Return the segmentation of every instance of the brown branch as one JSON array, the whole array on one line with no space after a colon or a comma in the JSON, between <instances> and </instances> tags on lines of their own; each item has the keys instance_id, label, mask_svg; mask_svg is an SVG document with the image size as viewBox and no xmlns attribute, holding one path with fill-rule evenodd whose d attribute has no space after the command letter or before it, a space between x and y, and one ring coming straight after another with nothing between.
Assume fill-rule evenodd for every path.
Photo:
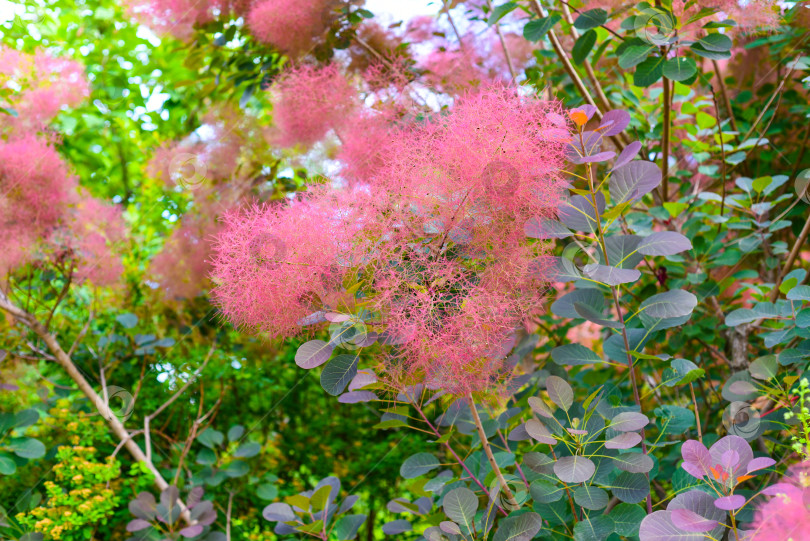
<instances>
[{"instance_id":1,"label":"brown branch","mask_svg":"<svg viewBox=\"0 0 810 541\"><path fill-rule=\"evenodd\" d=\"M38 336L46 345L53 355L55 362L58 363L105 419L114 434L123 444L135 460L144 463L154 476L154 481L159 490L165 490L169 485L156 467L132 438L119 419L109 411L109 407L96 392L63 349L55 337L37 320L30 314L22 310L11 303L5 293L0 289L0 308L15 317ZM181 515L188 524L193 524L188 510L184 504L180 501Z\"/></svg>"}]
</instances>

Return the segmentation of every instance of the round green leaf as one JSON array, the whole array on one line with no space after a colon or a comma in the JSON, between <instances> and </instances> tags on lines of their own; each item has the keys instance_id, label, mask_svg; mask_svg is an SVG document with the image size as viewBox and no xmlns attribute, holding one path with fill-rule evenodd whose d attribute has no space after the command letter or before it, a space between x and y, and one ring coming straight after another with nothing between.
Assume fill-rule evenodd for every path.
<instances>
[{"instance_id":1,"label":"round green leaf","mask_svg":"<svg viewBox=\"0 0 810 541\"><path fill-rule=\"evenodd\" d=\"M358 356L354 355L343 354L336 357L326 365L321 374L320 382L323 389L330 395L336 396L342 393L350 381L356 376L357 372Z\"/></svg>"},{"instance_id":2,"label":"round green leaf","mask_svg":"<svg viewBox=\"0 0 810 541\"><path fill-rule=\"evenodd\" d=\"M400 468L400 474L403 478L408 479L416 478L429 472L439 467L441 463L435 456L429 453L424 452L413 455L407 458Z\"/></svg>"}]
</instances>

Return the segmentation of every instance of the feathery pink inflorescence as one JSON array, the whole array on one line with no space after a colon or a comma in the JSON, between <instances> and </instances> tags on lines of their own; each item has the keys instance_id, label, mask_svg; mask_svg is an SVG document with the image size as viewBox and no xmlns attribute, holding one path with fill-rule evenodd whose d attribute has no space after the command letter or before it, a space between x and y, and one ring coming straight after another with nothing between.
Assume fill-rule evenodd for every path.
<instances>
[{"instance_id":1,"label":"feathery pink inflorescence","mask_svg":"<svg viewBox=\"0 0 810 541\"><path fill-rule=\"evenodd\" d=\"M357 254L362 254L366 249L359 239L366 220L362 217L365 203L371 200L368 193L335 191L320 187L294 201L253 206L245 210L227 213L224 218L224 231L217 237L212 276L216 285L212 296L226 316L237 326L265 332L272 337L292 335L302 330L300 321L314 312L328 308L330 298L340 291L343 280Z\"/></svg>"},{"instance_id":2,"label":"feathery pink inflorescence","mask_svg":"<svg viewBox=\"0 0 810 541\"><path fill-rule=\"evenodd\" d=\"M244 15L251 6L251 0L216 0L212 1L186 0L125 0L127 12L137 20L161 34L167 34L184 41L189 39L193 36L195 26L209 23L219 17L232 15L239 16Z\"/></svg>"},{"instance_id":3,"label":"feathery pink inflorescence","mask_svg":"<svg viewBox=\"0 0 810 541\"><path fill-rule=\"evenodd\" d=\"M315 39L325 31L329 24L329 13L333 5L332 0L261 0L253 4L247 16L247 24L254 37L261 42L272 45L288 56L297 57L311 48Z\"/></svg>"},{"instance_id":4,"label":"feathery pink inflorescence","mask_svg":"<svg viewBox=\"0 0 810 541\"><path fill-rule=\"evenodd\" d=\"M216 234L220 231L222 225L217 222L217 213L208 207L199 211L191 212L183 216L179 225L167 239L160 253L155 256L150 267L150 274L159 285L166 298L175 299L192 299L207 290L209 276L212 268L210 259Z\"/></svg>"},{"instance_id":5,"label":"feathery pink inflorescence","mask_svg":"<svg viewBox=\"0 0 810 541\"><path fill-rule=\"evenodd\" d=\"M386 156L395 143L399 129L395 123L396 119L393 115L378 111L367 109L356 114L341 132L341 144L337 156L343 165L341 172L342 176L352 182L366 182L375 176L384 165Z\"/></svg>"},{"instance_id":6,"label":"feathery pink inflorescence","mask_svg":"<svg viewBox=\"0 0 810 541\"><path fill-rule=\"evenodd\" d=\"M241 155L263 138L252 118L227 107L217 107L203 116L203 125L179 142L172 141L165 143L155 150L152 158L147 165L147 171L152 177L161 179L169 186L182 185L197 188L201 185L233 180L238 168Z\"/></svg>"},{"instance_id":7,"label":"feathery pink inflorescence","mask_svg":"<svg viewBox=\"0 0 810 541\"><path fill-rule=\"evenodd\" d=\"M94 286L107 287L120 283L124 270L120 255L125 250L123 243L126 237L126 227L120 208L105 203L81 192L69 211L65 226L61 228L50 242L57 252L69 250L76 263L74 278L75 283L91 282Z\"/></svg>"},{"instance_id":8,"label":"feathery pink inflorescence","mask_svg":"<svg viewBox=\"0 0 810 541\"><path fill-rule=\"evenodd\" d=\"M368 130L358 124L341 156L353 181L346 190L322 186L286 206L258 207L228 217L225 231L218 237L213 276L218 285L213 293L226 316L237 325L265 331L272 336L289 335L302 330L301 323L321 311L351 312L351 303L328 303L323 299L340 297L347 274L362 282L363 305L380 316L379 329L400 346L384 362L387 372L400 381L439 383L453 394L492 390L508 377L503 347L523 323L541 309L546 281L545 246L525 241L524 224L532 216L552 216L562 194L561 176L567 130L559 105L520 96L514 88L494 84L459 97L450 112L394 130L385 116L366 118ZM368 147L380 146L383 151L375 155L359 153L363 134Z\"/></svg>"},{"instance_id":9,"label":"feathery pink inflorescence","mask_svg":"<svg viewBox=\"0 0 810 541\"><path fill-rule=\"evenodd\" d=\"M332 129L340 130L358 104L357 90L346 79L335 64L322 67L302 65L287 72L275 86L276 97L273 114L275 123L279 131L278 144L290 147L299 144L308 146L320 140Z\"/></svg>"},{"instance_id":10,"label":"feathery pink inflorescence","mask_svg":"<svg viewBox=\"0 0 810 541\"><path fill-rule=\"evenodd\" d=\"M8 141L0 141L0 225L4 235L0 239L0 273L6 272L31 260L37 250L39 241L49 236L57 226L67 210L76 189L76 180L70 173L58 153L48 141L31 133Z\"/></svg>"},{"instance_id":11,"label":"feathery pink inflorescence","mask_svg":"<svg viewBox=\"0 0 810 541\"><path fill-rule=\"evenodd\" d=\"M765 493L770 496L769 500L758 506L753 525L754 529L752 538L761 541L783 541L791 539L799 540L804 538L805 533L810 530L810 462L806 461L791 466L782 481L765 489Z\"/></svg>"},{"instance_id":12,"label":"feathery pink inflorescence","mask_svg":"<svg viewBox=\"0 0 810 541\"><path fill-rule=\"evenodd\" d=\"M16 132L41 130L56 116L62 107L77 105L89 96L89 85L82 65L69 59L54 57L45 52L39 51L33 54L27 54L15 50L0 48L0 87L10 86L22 89L12 94L7 103L0 97L0 105L12 109L17 113L16 117L6 115L3 119L2 127Z\"/></svg>"}]
</instances>

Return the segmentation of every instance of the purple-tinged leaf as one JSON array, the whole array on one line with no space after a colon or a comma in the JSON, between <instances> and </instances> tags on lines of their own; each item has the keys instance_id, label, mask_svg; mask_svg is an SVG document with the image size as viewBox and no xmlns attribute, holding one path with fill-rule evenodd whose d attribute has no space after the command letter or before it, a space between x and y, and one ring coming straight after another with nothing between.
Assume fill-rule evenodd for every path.
<instances>
[{"instance_id":1,"label":"purple-tinged leaf","mask_svg":"<svg viewBox=\"0 0 810 541\"><path fill-rule=\"evenodd\" d=\"M621 454L612 458L612 459L618 469L632 473L647 473L652 470L654 464L652 459L646 454L632 452Z\"/></svg>"},{"instance_id":2,"label":"purple-tinged leaf","mask_svg":"<svg viewBox=\"0 0 810 541\"><path fill-rule=\"evenodd\" d=\"M736 451L732 449L727 449L721 456L721 458L718 464L728 471L732 471L734 467L738 464L740 459L740 455Z\"/></svg>"},{"instance_id":3,"label":"purple-tinged leaf","mask_svg":"<svg viewBox=\"0 0 810 541\"><path fill-rule=\"evenodd\" d=\"M645 541L705 541L705 536L701 533L693 533L685 532L673 524L670 511L658 511L646 516L641 523L639 531L639 538Z\"/></svg>"},{"instance_id":4,"label":"purple-tinged leaf","mask_svg":"<svg viewBox=\"0 0 810 541\"><path fill-rule=\"evenodd\" d=\"M19 386L15 384L0 383L0 390L15 391L19 390Z\"/></svg>"},{"instance_id":5,"label":"purple-tinged leaf","mask_svg":"<svg viewBox=\"0 0 810 541\"><path fill-rule=\"evenodd\" d=\"M694 463L688 462L683 462L682 467L685 471L694 477L698 479L702 479L708 474L702 470L702 468Z\"/></svg>"},{"instance_id":6,"label":"purple-tinged leaf","mask_svg":"<svg viewBox=\"0 0 810 541\"><path fill-rule=\"evenodd\" d=\"M571 158L571 162L579 164L590 163L599 163L607 161L615 157L616 156L615 152L611 151L604 151L592 155L580 157L579 156Z\"/></svg>"},{"instance_id":7,"label":"purple-tinged leaf","mask_svg":"<svg viewBox=\"0 0 810 541\"><path fill-rule=\"evenodd\" d=\"M410 522L404 519L400 519L386 523L382 526L383 532L387 535L397 535L411 530L412 526Z\"/></svg>"},{"instance_id":8,"label":"purple-tinged leaf","mask_svg":"<svg viewBox=\"0 0 810 541\"><path fill-rule=\"evenodd\" d=\"M338 514L341 514L350 510L359 499L359 495L350 495L344 499L339 508Z\"/></svg>"},{"instance_id":9,"label":"purple-tinged leaf","mask_svg":"<svg viewBox=\"0 0 810 541\"><path fill-rule=\"evenodd\" d=\"M597 108L594 106L589 104L585 104L578 107L578 109L585 113L588 119L589 121L597 111Z\"/></svg>"},{"instance_id":10,"label":"purple-tinged leaf","mask_svg":"<svg viewBox=\"0 0 810 541\"><path fill-rule=\"evenodd\" d=\"M167 508L171 507L178 501L179 497L179 490L175 485L170 485L160 493L160 503Z\"/></svg>"},{"instance_id":11,"label":"purple-tinged leaf","mask_svg":"<svg viewBox=\"0 0 810 541\"><path fill-rule=\"evenodd\" d=\"M712 458L708 449L698 440L688 440L681 445L681 453L684 461L697 467L702 473L701 477L708 474L712 465Z\"/></svg>"},{"instance_id":12,"label":"purple-tinged leaf","mask_svg":"<svg viewBox=\"0 0 810 541\"><path fill-rule=\"evenodd\" d=\"M647 193L651 191L661 183L662 175L660 168L656 164L645 161L633 161L614 170L609 180L609 191L613 204L617 205L626 202L633 202L639 200Z\"/></svg>"},{"instance_id":13,"label":"purple-tinged leaf","mask_svg":"<svg viewBox=\"0 0 810 541\"><path fill-rule=\"evenodd\" d=\"M560 221L565 225L573 230L582 232L595 233L598 229L596 222L596 216L593 205L593 200L579 195L575 195L570 197L567 201L562 202L558 207L558 216ZM605 206L605 197L600 191L595 197L597 209L599 210L600 215L604 212Z\"/></svg>"},{"instance_id":14,"label":"purple-tinged leaf","mask_svg":"<svg viewBox=\"0 0 810 541\"><path fill-rule=\"evenodd\" d=\"M639 307L648 317L655 318L675 318L690 315L697 305L697 297L691 293L681 289L675 289L651 296L641 303Z\"/></svg>"},{"instance_id":15,"label":"purple-tinged leaf","mask_svg":"<svg viewBox=\"0 0 810 541\"><path fill-rule=\"evenodd\" d=\"M590 459L580 456L569 456L558 459L555 463L553 467L554 472L560 480L566 483L581 483L586 481L592 477L595 471L595 465Z\"/></svg>"},{"instance_id":16,"label":"purple-tinged leaf","mask_svg":"<svg viewBox=\"0 0 810 541\"><path fill-rule=\"evenodd\" d=\"M725 511L718 509L714 504L715 496L709 494L701 490L693 489L675 496L667 506L667 511L673 511L676 509L687 509L709 520L714 520L720 522L724 521L726 515ZM715 538L720 538L724 527L720 525L713 530L711 535Z\"/></svg>"},{"instance_id":17,"label":"purple-tinged leaf","mask_svg":"<svg viewBox=\"0 0 810 541\"><path fill-rule=\"evenodd\" d=\"M298 325L303 326L307 326L326 322L325 312L321 311L317 311L303 318L297 322Z\"/></svg>"},{"instance_id":18,"label":"purple-tinged leaf","mask_svg":"<svg viewBox=\"0 0 810 541\"><path fill-rule=\"evenodd\" d=\"M745 505L746 501L745 497L741 495L732 495L719 498L714 501L714 505L719 509L729 511L738 509Z\"/></svg>"},{"instance_id":19,"label":"purple-tinged leaf","mask_svg":"<svg viewBox=\"0 0 810 541\"><path fill-rule=\"evenodd\" d=\"M458 525L454 522L450 521L442 521L439 526L439 527L443 532L454 535L460 535L462 534L461 530Z\"/></svg>"},{"instance_id":20,"label":"purple-tinged leaf","mask_svg":"<svg viewBox=\"0 0 810 541\"><path fill-rule=\"evenodd\" d=\"M151 523L145 520L141 519L134 519L127 524L126 529L129 532L134 532L143 530L150 527Z\"/></svg>"},{"instance_id":21,"label":"purple-tinged leaf","mask_svg":"<svg viewBox=\"0 0 810 541\"><path fill-rule=\"evenodd\" d=\"M204 528L203 525L198 524L189 526L179 531L180 535L186 538L192 538L197 536L202 533Z\"/></svg>"},{"instance_id":22,"label":"purple-tinged leaf","mask_svg":"<svg viewBox=\"0 0 810 541\"><path fill-rule=\"evenodd\" d=\"M614 170L632 161L637 155L641 149L642 145L639 141L633 141L622 150L614 164Z\"/></svg>"},{"instance_id":23,"label":"purple-tinged leaf","mask_svg":"<svg viewBox=\"0 0 810 541\"><path fill-rule=\"evenodd\" d=\"M586 430L581 430L570 428L566 428L567 432L573 435L587 435L589 432Z\"/></svg>"},{"instance_id":24,"label":"purple-tinged leaf","mask_svg":"<svg viewBox=\"0 0 810 541\"><path fill-rule=\"evenodd\" d=\"M628 112L621 110L612 110L605 113L602 118L600 123L601 133L605 136L612 136L621 133L628 125L631 118Z\"/></svg>"},{"instance_id":25,"label":"purple-tinged leaf","mask_svg":"<svg viewBox=\"0 0 810 541\"><path fill-rule=\"evenodd\" d=\"M464 526L466 530L471 531L474 529L474 522L475 514L478 508L478 499L474 492L465 487L458 487L447 492L444 497L443 502L443 509L446 516L453 521Z\"/></svg>"},{"instance_id":26,"label":"purple-tinged leaf","mask_svg":"<svg viewBox=\"0 0 810 541\"><path fill-rule=\"evenodd\" d=\"M527 237L539 239L560 239L570 237L573 233L562 223L556 220L552 220L547 218L542 218L532 217L524 224L524 232Z\"/></svg>"},{"instance_id":27,"label":"purple-tinged leaf","mask_svg":"<svg viewBox=\"0 0 810 541\"><path fill-rule=\"evenodd\" d=\"M624 269L603 265L596 263L586 264L583 269L584 275L591 279L609 286L614 286L622 284L636 282L640 277L640 271L633 269Z\"/></svg>"},{"instance_id":28,"label":"purple-tinged leaf","mask_svg":"<svg viewBox=\"0 0 810 541\"><path fill-rule=\"evenodd\" d=\"M768 468L776 464L775 460L769 457L757 457L749 462L746 469L746 473L750 474L751 472L763 469Z\"/></svg>"},{"instance_id":29,"label":"purple-tinged leaf","mask_svg":"<svg viewBox=\"0 0 810 541\"><path fill-rule=\"evenodd\" d=\"M640 443L642 438L638 433L632 432L625 432L605 442L605 448L610 449L629 449Z\"/></svg>"},{"instance_id":30,"label":"purple-tinged leaf","mask_svg":"<svg viewBox=\"0 0 810 541\"><path fill-rule=\"evenodd\" d=\"M692 511L687 509L675 509L671 511L670 518L673 524L677 527L688 532L707 532L718 526L718 521L707 519Z\"/></svg>"},{"instance_id":31,"label":"purple-tinged leaf","mask_svg":"<svg viewBox=\"0 0 810 541\"><path fill-rule=\"evenodd\" d=\"M296 520L296 517L290 505L283 503L273 503L264 508L262 515L267 521L279 521L284 522Z\"/></svg>"},{"instance_id":32,"label":"purple-tinged leaf","mask_svg":"<svg viewBox=\"0 0 810 541\"><path fill-rule=\"evenodd\" d=\"M357 374L349 384L347 389L350 391L354 391L359 390L368 385L376 383L377 379L374 373L369 369L362 369L364 370L359 370Z\"/></svg>"},{"instance_id":33,"label":"purple-tinged leaf","mask_svg":"<svg viewBox=\"0 0 810 541\"><path fill-rule=\"evenodd\" d=\"M624 412L615 416L611 421L610 428L622 432L631 432L640 430L646 426L649 422L649 419L643 414L636 412Z\"/></svg>"},{"instance_id":34,"label":"purple-tinged leaf","mask_svg":"<svg viewBox=\"0 0 810 541\"><path fill-rule=\"evenodd\" d=\"M568 411L573 404L573 391L570 385L560 377L551 375L546 378L546 386L549 397L553 403L562 408L563 410Z\"/></svg>"},{"instance_id":35,"label":"purple-tinged leaf","mask_svg":"<svg viewBox=\"0 0 810 541\"><path fill-rule=\"evenodd\" d=\"M775 496L797 494L801 497L802 490L797 487L791 484L787 483L777 483L763 489L760 494L771 496Z\"/></svg>"},{"instance_id":36,"label":"purple-tinged leaf","mask_svg":"<svg viewBox=\"0 0 810 541\"><path fill-rule=\"evenodd\" d=\"M678 233L669 231L665 231L652 234L642 239L637 248L639 254L654 256L664 256L673 255L691 249L692 245L688 238Z\"/></svg>"},{"instance_id":37,"label":"purple-tinged leaf","mask_svg":"<svg viewBox=\"0 0 810 541\"><path fill-rule=\"evenodd\" d=\"M375 331L368 331L365 336L361 338L353 339L355 345L359 347L368 347L374 344L378 339L380 335Z\"/></svg>"},{"instance_id":38,"label":"purple-tinged leaf","mask_svg":"<svg viewBox=\"0 0 810 541\"><path fill-rule=\"evenodd\" d=\"M350 320L352 316L347 314L343 314L330 312L324 314L325 319L330 322L335 323L345 322Z\"/></svg>"},{"instance_id":39,"label":"purple-tinged leaf","mask_svg":"<svg viewBox=\"0 0 810 541\"><path fill-rule=\"evenodd\" d=\"M413 502L418 508L418 513L422 515L427 515L431 510L433 506L433 502L432 498L426 496L419 498Z\"/></svg>"},{"instance_id":40,"label":"purple-tinged leaf","mask_svg":"<svg viewBox=\"0 0 810 541\"><path fill-rule=\"evenodd\" d=\"M328 361L335 347L331 343L327 343L321 340L311 340L301 345L298 349L295 356L295 361L298 366L305 369L311 369L321 365Z\"/></svg>"},{"instance_id":41,"label":"purple-tinged leaf","mask_svg":"<svg viewBox=\"0 0 810 541\"><path fill-rule=\"evenodd\" d=\"M135 517L146 520L151 520L155 518L156 512L156 501L153 495L147 492L140 492L135 500L130 501L128 507L130 511Z\"/></svg>"},{"instance_id":42,"label":"purple-tinged leaf","mask_svg":"<svg viewBox=\"0 0 810 541\"><path fill-rule=\"evenodd\" d=\"M345 403L349 404L354 403L368 402L378 399L377 395L373 392L369 391L350 391L339 396L338 401L341 403Z\"/></svg>"},{"instance_id":43,"label":"purple-tinged leaf","mask_svg":"<svg viewBox=\"0 0 810 541\"><path fill-rule=\"evenodd\" d=\"M757 393L758 389L754 385L747 381L742 380L738 380L733 382L729 385L728 390L735 394L742 395L747 395L753 393Z\"/></svg>"},{"instance_id":44,"label":"purple-tinged leaf","mask_svg":"<svg viewBox=\"0 0 810 541\"><path fill-rule=\"evenodd\" d=\"M528 403L532 410L532 411L545 418L554 419L553 413L549 406L539 397L531 397L528 399Z\"/></svg>"},{"instance_id":45,"label":"purple-tinged leaf","mask_svg":"<svg viewBox=\"0 0 810 541\"><path fill-rule=\"evenodd\" d=\"M520 424L508 433L507 440L510 441L524 441L530 439L530 435L528 433L526 429L525 424Z\"/></svg>"},{"instance_id":46,"label":"purple-tinged leaf","mask_svg":"<svg viewBox=\"0 0 810 541\"><path fill-rule=\"evenodd\" d=\"M386 506L387 510L393 513L413 513L417 511L418 507L405 498L400 497L395 499L388 502Z\"/></svg>"},{"instance_id":47,"label":"purple-tinged leaf","mask_svg":"<svg viewBox=\"0 0 810 541\"><path fill-rule=\"evenodd\" d=\"M729 435L722 438L712 445L709 450L713 464L722 464L722 458L724 453L728 450L735 450L740 458L737 463L742 471L753 458L753 452L748 442L744 439L735 435Z\"/></svg>"},{"instance_id":48,"label":"purple-tinged leaf","mask_svg":"<svg viewBox=\"0 0 810 541\"><path fill-rule=\"evenodd\" d=\"M400 469L400 475L406 479L412 479L423 475L439 467L441 463L432 453L420 452L408 457L402 465Z\"/></svg>"},{"instance_id":49,"label":"purple-tinged leaf","mask_svg":"<svg viewBox=\"0 0 810 541\"><path fill-rule=\"evenodd\" d=\"M527 433L534 439L540 443L551 445L555 445L557 441L551 434L549 430L537 419L532 419L527 421L524 426Z\"/></svg>"}]
</instances>

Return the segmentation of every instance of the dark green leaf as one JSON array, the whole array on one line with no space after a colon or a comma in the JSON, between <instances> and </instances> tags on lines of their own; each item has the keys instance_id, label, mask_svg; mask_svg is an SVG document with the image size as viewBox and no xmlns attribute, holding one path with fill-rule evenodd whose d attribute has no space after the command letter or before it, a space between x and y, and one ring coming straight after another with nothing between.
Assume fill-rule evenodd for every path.
<instances>
[{"instance_id":1,"label":"dark green leaf","mask_svg":"<svg viewBox=\"0 0 810 541\"><path fill-rule=\"evenodd\" d=\"M587 11L581 14L574 22L574 27L580 30L589 30L603 25L607 22L608 16L607 12L599 8L595 8Z\"/></svg>"},{"instance_id":2,"label":"dark green leaf","mask_svg":"<svg viewBox=\"0 0 810 541\"><path fill-rule=\"evenodd\" d=\"M562 17L556 13L544 18L531 21L524 26L523 33L525 39L532 42L536 42L543 38L546 34Z\"/></svg>"},{"instance_id":3,"label":"dark green leaf","mask_svg":"<svg viewBox=\"0 0 810 541\"><path fill-rule=\"evenodd\" d=\"M357 372L358 356L354 355L343 354L337 356L326 365L321 374L320 382L323 389L330 395L336 396L342 393L350 381L356 376Z\"/></svg>"},{"instance_id":4,"label":"dark green leaf","mask_svg":"<svg viewBox=\"0 0 810 541\"><path fill-rule=\"evenodd\" d=\"M596 43L597 33L593 30L589 30L577 39L572 49L572 59L577 64L581 64L588 56Z\"/></svg>"}]
</instances>

